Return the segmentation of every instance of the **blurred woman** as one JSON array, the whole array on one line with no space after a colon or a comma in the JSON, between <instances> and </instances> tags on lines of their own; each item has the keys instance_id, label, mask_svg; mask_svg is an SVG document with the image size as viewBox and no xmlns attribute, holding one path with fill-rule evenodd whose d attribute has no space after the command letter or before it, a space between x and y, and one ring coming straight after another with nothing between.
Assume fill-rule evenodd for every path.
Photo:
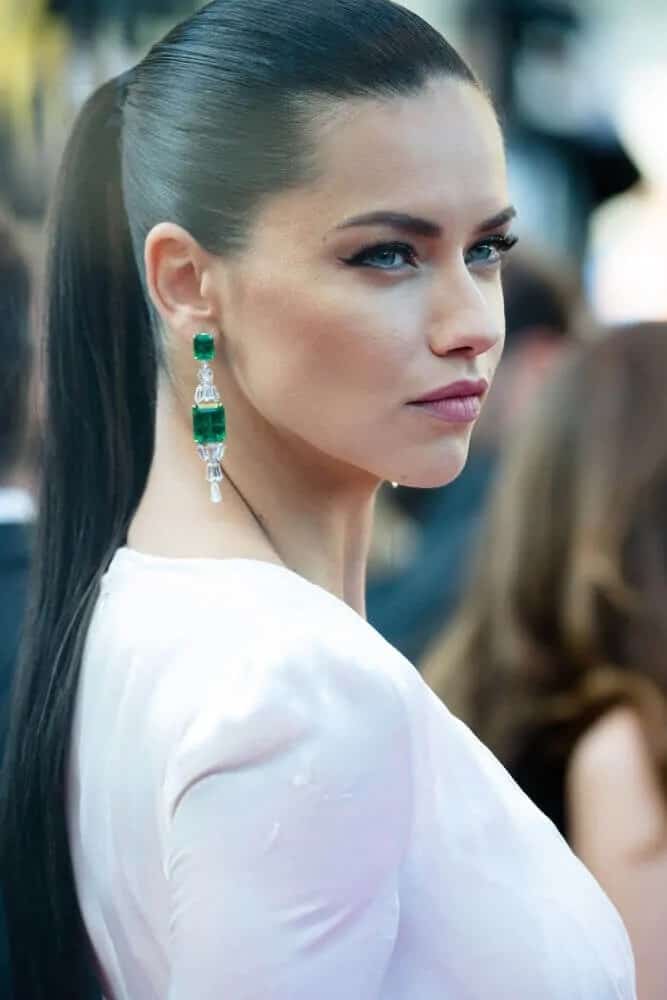
<instances>
[{"instance_id":1,"label":"blurred woman","mask_svg":"<svg viewBox=\"0 0 667 1000\"><path fill-rule=\"evenodd\" d=\"M465 601L451 628L434 644L424 667L428 682L500 758L527 793L552 818L619 907L629 929L638 965L638 995L644 1000L667 996L667 753L667 329L665 323L620 329L575 351L539 399L508 446L487 521L485 536Z\"/></svg>"}]
</instances>

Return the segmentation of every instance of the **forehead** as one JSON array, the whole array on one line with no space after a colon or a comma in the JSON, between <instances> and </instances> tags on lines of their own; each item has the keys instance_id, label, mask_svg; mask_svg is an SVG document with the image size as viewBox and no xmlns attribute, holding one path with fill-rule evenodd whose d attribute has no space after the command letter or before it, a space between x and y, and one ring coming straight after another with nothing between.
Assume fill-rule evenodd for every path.
<instances>
[{"instance_id":1,"label":"forehead","mask_svg":"<svg viewBox=\"0 0 667 1000\"><path fill-rule=\"evenodd\" d=\"M357 99L344 102L318 126L317 155L318 177L314 183L287 196L293 226L301 214L313 220L313 211L322 227L339 223L342 217L376 209L415 210L422 208L438 221L457 219L479 222L505 207L508 201L505 157L501 132L488 99L469 83L450 78L435 78L417 94L383 99Z\"/></svg>"}]
</instances>

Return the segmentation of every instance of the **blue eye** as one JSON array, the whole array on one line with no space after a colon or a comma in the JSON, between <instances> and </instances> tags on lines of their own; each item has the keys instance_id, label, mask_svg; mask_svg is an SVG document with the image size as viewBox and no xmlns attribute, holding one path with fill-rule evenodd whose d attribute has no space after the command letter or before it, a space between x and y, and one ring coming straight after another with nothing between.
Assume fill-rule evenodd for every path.
<instances>
[{"instance_id":1,"label":"blue eye","mask_svg":"<svg viewBox=\"0 0 667 1000\"><path fill-rule=\"evenodd\" d=\"M351 258L344 260L350 266L360 267L364 266L386 271L401 271L406 264L412 267L416 267L416 254L414 248L407 244L399 243L387 243L365 248Z\"/></svg>"},{"instance_id":2,"label":"blue eye","mask_svg":"<svg viewBox=\"0 0 667 1000\"><path fill-rule=\"evenodd\" d=\"M492 266L498 264L501 260L504 254L508 253L518 242L518 237L513 235L503 236L497 235L488 238L475 245L465 256L466 264L478 264L484 266Z\"/></svg>"}]
</instances>

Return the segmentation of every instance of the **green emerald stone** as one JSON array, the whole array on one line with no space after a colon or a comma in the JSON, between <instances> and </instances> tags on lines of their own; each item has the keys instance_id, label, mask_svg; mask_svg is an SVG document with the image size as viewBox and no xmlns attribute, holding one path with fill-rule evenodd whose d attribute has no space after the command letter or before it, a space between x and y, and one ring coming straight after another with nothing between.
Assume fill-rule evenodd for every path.
<instances>
[{"instance_id":1,"label":"green emerald stone","mask_svg":"<svg viewBox=\"0 0 667 1000\"><path fill-rule=\"evenodd\" d=\"M226 435L226 422L224 406L220 405L209 407L192 406L194 440L200 444L224 442Z\"/></svg>"},{"instance_id":2,"label":"green emerald stone","mask_svg":"<svg viewBox=\"0 0 667 1000\"><path fill-rule=\"evenodd\" d=\"M215 355L215 345L213 336L206 333L201 333L194 336L194 356L197 361L210 361L214 359Z\"/></svg>"}]
</instances>

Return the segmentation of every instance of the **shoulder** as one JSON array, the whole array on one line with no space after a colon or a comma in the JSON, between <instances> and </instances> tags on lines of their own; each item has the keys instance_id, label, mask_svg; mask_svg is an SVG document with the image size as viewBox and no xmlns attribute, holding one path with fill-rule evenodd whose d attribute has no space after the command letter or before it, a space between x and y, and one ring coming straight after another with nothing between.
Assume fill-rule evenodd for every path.
<instances>
[{"instance_id":1,"label":"shoulder","mask_svg":"<svg viewBox=\"0 0 667 1000\"><path fill-rule=\"evenodd\" d=\"M152 700L151 717L161 725L168 719L171 733L166 745L165 791L168 811L172 813L185 790L205 775L243 771L260 773L267 782L284 767L297 773L304 758L317 763L322 784L333 790L355 784L368 766L379 766L384 781L408 766L409 723L408 712L389 647L353 612L304 582L279 574L253 578L258 588L216 619L215 607L207 600L200 608L208 625L182 632L167 654Z\"/></svg>"},{"instance_id":2,"label":"shoulder","mask_svg":"<svg viewBox=\"0 0 667 1000\"><path fill-rule=\"evenodd\" d=\"M84 689L95 706L113 706L114 736L130 768L135 769L155 824L164 873L171 873L205 841L219 860L234 842L247 870L260 858L285 857L286 870L298 872L308 860L318 866L312 877L366 879L369 866L384 871L399 864L414 817L415 753L413 746L413 713L404 679L414 669L357 614L333 596L284 568L245 561L171 561L117 565L103 586L102 603L87 646ZM206 864L201 871L209 880L212 867Z\"/></svg>"},{"instance_id":3,"label":"shoulder","mask_svg":"<svg viewBox=\"0 0 667 1000\"><path fill-rule=\"evenodd\" d=\"M361 617L332 595L283 567L246 560L167 560L122 553L105 585L109 602L100 617L95 636L95 655L113 670L125 671L131 658L134 675L140 677L146 729L145 738L164 763L167 797L173 803L187 783L208 771L252 766L309 744L313 752L338 757L346 768L354 767L354 755L381 758L393 738L405 749L409 720L401 677L413 669Z\"/></svg>"},{"instance_id":4,"label":"shoulder","mask_svg":"<svg viewBox=\"0 0 667 1000\"><path fill-rule=\"evenodd\" d=\"M355 661L365 675L401 672L403 658L360 616L338 598L283 566L249 559L167 559L119 550L102 584L97 632L104 632L104 640L141 649L142 657L159 661L161 675L173 661L180 668L184 659L188 661L189 680L220 676L222 669L244 659L267 666L276 658L286 670L304 669L306 663L330 664L332 670L344 671L344 664Z\"/></svg>"},{"instance_id":5,"label":"shoulder","mask_svg":"<svg viewBox=\"0 0 667 1000\"><path fill-rule=\"evenodd\" d=\"M618 787L619 782L623 782L624 799L627 791L626 781L646 795L655 791L657 783L647 744L637 712L629 706L619 706L605 713L581 736L575 746L569 763L568 780L573 790L586 787L590 794L592 784L612 785Z\"/></svg>"},{"instance_id":6,"label":"shoulder","mask_svg":"<svg viewBox=\"0 0 667 1000\"><path fill-rule=\"evenodd\" d=\"M352 849L360 849L362 831L376 830L375 856L364 863L368 870L390 857L395 865L405 845L413 813L414 782L411 729L405 705L391 678L357 655L350 645L342 645L307 628L293 629L276 644L259 637L217 672L209 672L165 756L158 814L166 858L172 838L191 828L219 827L223 817L236 813L236 823L251 845L262 830L281 828L284 845L315 837L306 854L320 859L323 868L332 865L329 846L336 857L348 838Z\"/></svg>"},{"instance_id":7,"label":"shoulder","mask_svg":"<svg viewBox=\"0 0 667 1000\"><path fill-rule=\"evenodd\" d=\"M609 853L642 850L664 834L667 812L663 795L637 712L629 706L621 706L608 712L584 733L575 746L569 762L566 780L566 792L572 840L576 850L578 844L584 853L588 850L604 850Z\"/></svg>"}]
</instances>

